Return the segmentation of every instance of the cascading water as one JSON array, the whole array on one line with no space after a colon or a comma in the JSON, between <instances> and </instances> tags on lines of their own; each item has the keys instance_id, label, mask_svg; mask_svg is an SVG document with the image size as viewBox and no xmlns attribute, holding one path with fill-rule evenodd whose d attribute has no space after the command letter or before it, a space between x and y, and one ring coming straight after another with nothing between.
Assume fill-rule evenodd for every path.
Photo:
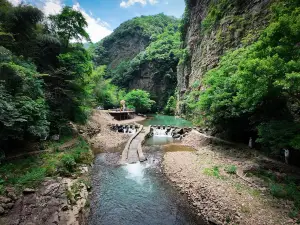
<instances>
[{"instance_id":1,"label":"cascading water","mask_svg":"<svg viewBox=\"0 0 300 225\"><path fill-rule=\"evenodd\" d=\"M163 145L180 141L180 138L173 138L172 133L173 135L174 128L166 127L165 128L161 127L154 127L153 130L153 136L147 139L145 143L145 145L149 146L154 145Z\"/></svg>"},{"instance_id":2,"label":"cascading water","mask_svg":"<svg viewBox=\"0 0 300 225\"><path fill-rule=\"evenodd\" d=\"M163 156L163 151L159 146L153 147L146 153L147 161L142 163L128 164L120 166L117 163L120 157L120 153L105 153L97 155L94 166L92 175L93 189L91 199L90 225L186 225L207 224L198 218L188 206L186 198L175 190L164 177L162 173L160 164ZM154 135L146 141L146 145L152 145L164 144L174 141L170 127L163 127L159 129L154 129Z\"/></svg>"},{"instance_id":3,"label":"cascading water","mask_svg":"<svg viewBox=\"0 0 300 225\"><path fill-rule=\"evenodd\" d=\"M143 163L129 164L121 166L117 166L113 164L108 163L111 154L102 154L97 156L93 171L93 188L90 219L89 224L92 225L189 225L204 224L195 217L188 208L186 204L187 200L176 192L172 186L163 178L159 164L160 157L153 155L149 156L147 162Z\"/></svg>"}]
</instances>

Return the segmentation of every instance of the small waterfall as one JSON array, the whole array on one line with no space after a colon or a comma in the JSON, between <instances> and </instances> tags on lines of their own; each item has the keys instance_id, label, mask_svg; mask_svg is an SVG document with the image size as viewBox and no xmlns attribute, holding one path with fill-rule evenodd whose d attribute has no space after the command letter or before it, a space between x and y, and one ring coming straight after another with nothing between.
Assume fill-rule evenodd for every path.
<instances>
[{"instance_id":1,"label":"small waterfall","mask_svg":"<svg viewBox=\"0 0 300 225\"><path fill-rule=\"evenodd\" d=\"M173 129L169 127L161 126L156 127L158 128L154 127L153 130L153 134L154 136L167 137L172 137Z\"/></svg>"}]
</instances>

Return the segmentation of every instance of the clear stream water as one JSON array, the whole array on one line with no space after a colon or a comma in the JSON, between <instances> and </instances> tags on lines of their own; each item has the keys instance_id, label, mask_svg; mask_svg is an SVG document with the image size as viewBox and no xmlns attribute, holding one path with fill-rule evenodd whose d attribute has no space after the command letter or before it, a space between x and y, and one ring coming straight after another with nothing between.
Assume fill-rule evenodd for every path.
<instances>
[{"instance_id":1,"label":"clear stream water","mask_svg":"<svg viewBox=\"0 0 300 225\"><path fill-rule=\"evenodd\" d=\"M140 123L145 126L156 125L166 126L185 127L192 127L192 123L188 121L181 118L177 118L173 116L168 116L164 115L152 114L154 115L149 115L149 119L139 122ZM174 140L171 135L165 135L165 133L161 130L160 129L161 132L153 136L146 140L145 145L149 146L154 145L162 145L179 142L175 140Z\"/></svg>"},{"instance_id":2,"label":"clear stream water","mask_svg":"<svg viewBox=\"0 0 300 225\"><path fill-rule=\"evenodd\" d=\"M201 219L197 217L187 205L187 199L172 187L161 172L161 167L160 163L163 156L162 148L158 147L154 147L146 153L148 160L143 163L129 164L118 167L117 163L120 153L105 153L97 155L92 173L93 190L91 198L91 211L89 224L92 225L188 225L205 224ZM164 149L167 151L177 151L176 146Z\"/></svg>"},{"instance_id":3,"label":"clear stream water","mask_svg":"<svg viewBox=\"0 0 300 225\"><path fill-rule=\"evenodd\" d=\"M153 115L148 115L149 118L143 121L139 122L140 123L145 126L156 125L162 125L180 127L191 127L194 125L189 121L185 120L181 118L177 118L173 116L169 116L156 114L151 114Z\"/></svg>"}]
</instances>

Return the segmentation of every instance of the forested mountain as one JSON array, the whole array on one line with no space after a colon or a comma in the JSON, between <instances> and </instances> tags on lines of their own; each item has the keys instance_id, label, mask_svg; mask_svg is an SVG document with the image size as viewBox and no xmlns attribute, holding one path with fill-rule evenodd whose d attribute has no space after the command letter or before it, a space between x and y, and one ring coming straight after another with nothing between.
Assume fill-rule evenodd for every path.
<instances>
[{"instance_id":1,"label":"forested mountain","mask_svg":"<svg viewBox=\"0 0 300 225\"><path fill-rule=\"evenodd\" d=\"M87 107L91 105L92 98L88 95L89 85L89 78L92 74L92 62L89 53L84 49L82 44L71 43L71 39L82 40L80 39L90 40L84 28L88 25L81 13L73 10L66 6L60 14L46 18L40 10L32 6L23 4L15 7L5 0L0 0L0 132L1 148L5 148L14 140L34 140L47 137L52 134L59 134L66 126L69 121L84 122L87 116Z\"/></svg>"},{"instance_id":2,"label":"forested mountain","mask_svg":"<svg viewBox=\"0 0 300 225\"><path fill-rule=\"evenodd\" d=\"M14 6L6 0L0 0L0 151L8 151L16 144L27 142L34 142L46 139L55 134L65 134L70 131L69 122L85 123L93 107L102 105L106 108L119 106L120 99L126 99L128 107L135 108L140 112L148 112L154 103L147 92L141 90L125 93L129 88L117 81L117 76L112 76L111 64L97 66L97 56L98 48L90 51L94 47L92 43L83 45L82 41L89 42L90 38L86 31L87 23L82 13L67 6L58 14L45 17L38 8L25 4ZM122 42L122 35L138 35L146 40L143 50L152 42L153 45L143 57L159 54L163 55L164 51L158 53L155 45L163 46L158 39L160 35L168 36L177 33L177 22L174 18L159 15L152 17L142 17L126 23L116 30L117 35L106 38L102 43ZM167 46L168 53L165 57L169 56L176 69L177 52L179 48L179 42L169 40L171 46ZM170 93L174 93L177 78L173 78ZM139 51L131 57L135 58ZM121 65L115 69L120 71ZM176 44L176 51L172 50ZM178 33L174 40L179 38ZM94 54L94 59L90 53ZM112 78L116 82L111 82Z\"/></svg>"},{"instance_id":3,"label":"forested mountain","mask_svg":"<svg viewBox=\"0 0 300 225\"><path fill-rule=\"evenodd\" d=\"M93 50L94 54L93 59L96 65L107 65L107 69L105 77L111 79L111 83L126 90L138 89L142 89L150 92L151 96L156 102L154 110L158 109L162 110L170 96L174 95L174 93L177 81L176 68L180 55L180 45L179 20L162 14L152 16L146 16L138 17L123 23L109 36L95 45Z\"/></svg>"},{"instance_id":4,"label":"forested mountain","mask_svg":"<svg viewBox=\"0 0 300 225\"><path fill-rule=\"evenodd\" d=\"M106 108L118 107L121 99L129 99L129 106L134 107L134 99L139 99L139 95L145 96L145 108L141 108L140 112L154 111L174 113L177 100L177 113L191 119L195 124L205 127L211 127L214 133L228 139L247 142L251 136L258 146L263 146L276 152L284 147L300 149L299 124L299 44L300 40L299 17L299 0L286 1L282 0L254 1L245 2L237 0L203 1L186 0L186 9L182 20L160 14L153 16L141 16L123 23L112 34L96 44L81 44L82 40L89 41L89 36L85 30L87 23L81 13L66 6L60 14L47 17L37 8L24 4L15 7L5 0L0 0L0 136L2 149L13 140L36 140L61 132L66 128L69 121L84 123L92 107L100 105ZM151 94L138 91L126 93L135 89L143 89Z\"/></svg>"},{"instance_id":5,"label":"forested mountain","mask_svg":"<svg viewBox=\"0 0 300 225\"><path fill-rule=\"evenodd\" d=\"M300 32L300 0L283 1L249 1L245 2L224 0L220 1L198 1L186 0L187 6L181 28L185 51L185 55L178 67L178 101L178 112L185 115L201 126L210 126L218 134L229 139L247 142L250 137L254 138L257 146L261 145L278 154L281 148L300 149L299 122L299 113L300 107L299 102L300 56L299 52Z\"/></svg>"}]
</instances>

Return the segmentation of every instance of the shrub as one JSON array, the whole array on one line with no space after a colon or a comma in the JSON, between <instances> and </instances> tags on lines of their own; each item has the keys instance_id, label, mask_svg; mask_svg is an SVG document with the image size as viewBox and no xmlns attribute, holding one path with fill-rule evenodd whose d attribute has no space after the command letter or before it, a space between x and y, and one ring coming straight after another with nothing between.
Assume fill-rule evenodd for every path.
<instances>
[{"instance_id":1,"label":"shrub","mask_svg":"<svg viewBox=\"0 0 300 225\"><path fill-rule=\"evenodd\" d=\"M229 174L236 174L237 168L235 165L230 165L225 167L225 171Z\"/></svg>"},{"instance_id":2,"label":"shrub","mask_svg":"<svg viewBox=\"0 0 300 225\"><path fill-rule=\"evenodd\" d=\"M257 41L250 45L227 52L221 59L218 66L208 71L204 76L202 84L202 90L186 93L187 110L190 111L191 116L206 125L217 128L217 131L225 133L233 139L241 141L249 138L249 134L255 135L258 129L259 142L274 149L284 146L290 146L296 149L300 149L300 140L299 136L295 130L299 130L298 125L300 69L298 45L299 39L300 13L298 0L291 0L291 1L279 3L273 9L273 18L270 22L269 26L264 30ZM221 0L214 7L224 7L229 6L228 0ZM219 12L224 12L221 10L216 10L212 15L213 19L219 17ZM278 121L282 126L280 127Z\"/></svg>"},{"instance_id":3,"label":"shrub","mask_svg":"<svg viewBox=\"0 0 300 225\"><path fill-rule=\"evenodd\" d=\"M268 146L273 152L279 152L280 149L285 148L293 148L300 149L299 146L300 143L299 138L298 132L300 128L300 124L296 123L292 121L271 121L268 123L264 123L259 125L258 128L258 133L259 137L256 142L262 143L264 146Z\"/></svg>"},{"instance_id":4,"label":"shrub","mask_svg":"<svg viewBox=\"0 0 300 225\"><path fill-rule=\"evenodd\" d=\"M219 178L221 178L219 168L218 166L214 166L213 168L205 168L204 170L204 174L208 175L209 176L213 176Z\"/></svg>"},{"instance_id":5,"label":"shrub","mask_svg":"<svg viewBox=\"0 0 300 225\"><path fill-rule=\"evenodd\" d=\"M65 156L64 154L61 160L63 168L64 169L68 170L66 171L69 172L73 172L75 168L76 164L76 162L73 155L69 154L65 154Z\"/></svg>"},{"instance_id":6,"label":"shrub","mask_svg":"<svg viewBox=\"0 0 300 225\"><path fill-rule=\"evenodd\" d=\"M270 191L272 195L278 198L283 198L287 197L287 194L285 189L283 185L274 183L273 182L270 186Z\"/></svg>"},{"instance_id":7,"label":"shrub","mask_svg":"<svg viewBox=\"0 0 300 225\"><path fill-rule=\"evenodd\" d=\"M164 113L168 115L174 115L176 110L176 99L172 96L171 96L168 101L166 106L164 110Z\"/></svg>"},{"instance_id":8,"label":"shrub","mask_svg":"<svg viewBox=\"0 0 300 225\"><path fill-rule=\"evenodd\" d=\"M129 92L125 97L126 102L127 106L131 108L135 108L137 112L139 112L143 113L149 111L154 103L156 102L150 99L150 95L148 92L138 89L137 89Z\"/></svg>"},{"instance_id":9,"label":"shrub","mask_svg":"<svg viewBox=\"0 0 300 225\"><path fill-rule=\"evenodd\" d=\"M44 180L46 174L46 170L43 168L34 168L30 171L28 172L18 178L16 178L15 183L20 187L35 187L39 184Z\"/></svg>"}]
</instances>

